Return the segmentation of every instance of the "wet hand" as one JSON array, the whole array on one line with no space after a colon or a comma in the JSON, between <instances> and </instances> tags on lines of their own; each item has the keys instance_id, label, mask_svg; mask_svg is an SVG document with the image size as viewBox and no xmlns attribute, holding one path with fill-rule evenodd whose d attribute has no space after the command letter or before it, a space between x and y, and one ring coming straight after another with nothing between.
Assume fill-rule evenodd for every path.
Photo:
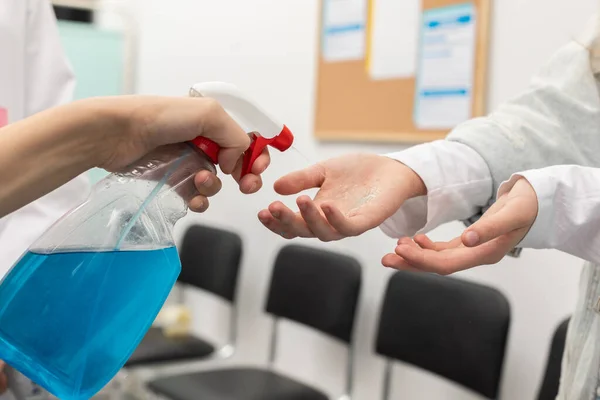
<instances>
[{"instance_id":1,"label":"wet hand","mask_svg":"<svg viewBox=\"0 0 600 400\"><path fill-rule=\"evenodd\" d=\"M315 237L323 241L339 240L346 237L359 235L378 226L397 211L404 201L412 197L425 194L425 186L416 173L404 165L387 157L369 154L358 154L334 158L282 177L275 184L275 191L282 195L293 195L312 188L320 188L314 199L305 195L297 198L298 212L293 211L280 202L275 202L259 213L258 218L271 231L288 239L299 237L311 238Z\"/></svg>"}]
</instances>

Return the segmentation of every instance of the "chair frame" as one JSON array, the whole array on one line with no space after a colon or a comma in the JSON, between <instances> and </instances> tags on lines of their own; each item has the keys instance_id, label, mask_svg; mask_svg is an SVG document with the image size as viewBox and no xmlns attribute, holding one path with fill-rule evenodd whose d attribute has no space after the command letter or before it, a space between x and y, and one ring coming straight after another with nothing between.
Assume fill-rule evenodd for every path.
<instances>
[{"instance_id":1,"label":"chair frame","mask_svg":"<svg viewBox=\"0 0 600 400\"><path fill-rule=\"evenodd\" d=\"M237 350L239 305L236 297L236 301L229 302L229 309L230 313L228 326L227 341L208 356L200 359L180 361L167 361L163 363L128 367L127 370L134 374L138 371L143 370L147 373L143 380L146 382L153 380L159 377L165 377L183 374L192 372L201 371L206 363L225 360L231 358ZM178 282L174 288L178 304L185 304L187 298L186 293L187 285Z\"/></svg>"},{"instance_id":2,"label":"chair frame","mask_svg":"<svg viewBox=\"0 0 600 400\"><path fill-rule=\"evenodd\" d=\"M389 400L391 392L391 382L393 365L393 361L387 357L385 361L383 380L382 400Z\"/></svg>"},{"instance_id":3,"label":"chair frame","mask_svg":"<svg viewBox=\"0 0 600 400\"><path fill-rule=\"evenodd\" d=\"M227 339L226 343L214 351L212 355L202 360L204 361L221 360L229 358L235 354L238 335L238 318L239 312L237 298L236 301L228 302L229 306L229 317ZM183 284L178 284L177 290L178 294L178 300L180 304L186 304L186 293L187 285Z\"/></svg>"},{"instance_id":4,"label":"chair frame","mask_svg":"<svg viewBox=\"0 0 600 400\"><path fill-rule=\"evenodd\" d=\"M335 338L345 346L347 354L343 394L333 397L338 400L351 400L353 395L354 385L354 372L355 348L354 335L350 334L350 340L343 340ZM266 367L262 370L273 372L278 353L279 335L279 323L282 319L287 320L289 319L267 311L266 313L272 320L268 350L268 359ZM237 336L237 324L232 322L237 321L237 296L236 301L232 303L232 310L229 339L230 337L230 343L235 343ZM183 370L162 375L163 377L193 373L190 369L188 364ZM215 351L218 359L220 354L228 354L229 345L225 345L219 350ZM185 303L185 294L179 286L177 295L180 302ZM153 396L152 399L161 399L165 398L151 391ZM313 330L328 336L328 335L317 328L310 328ZM357 323L356 318L353 318L353 326ZM271 282L270 287L274 284ZM353 312L357 313L357 309ZM147 379L152 380L153 378Z\"/></svg>"},{"instance_id":5,"label":"chair frame","mask_svg":"<svg viewBox=\"0 0 600 400\"><path fill-rule=\"evenodd\" d=\"M352 398L354 386L354 363L355 357L354 342L352 341L349 343L343 343L345 344L347 356L344 387L344 393L336 398L338 400L351 400ZM269 349L268 369L272 370L277 356L278 332L279 322L282 318L272 315L272 322Z\"/></svg>"}]
</instances>

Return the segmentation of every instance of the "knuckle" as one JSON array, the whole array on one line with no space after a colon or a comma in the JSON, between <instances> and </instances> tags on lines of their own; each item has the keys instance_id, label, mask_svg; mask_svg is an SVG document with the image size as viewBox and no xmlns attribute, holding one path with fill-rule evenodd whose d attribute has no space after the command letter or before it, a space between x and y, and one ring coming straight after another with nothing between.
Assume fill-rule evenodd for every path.
<instances>
[{"instance_id":1,"label":"knuckle","mask_svg":"<svg viewBox=\"0 0 600 400\"><path fill-rule=\"evenodd\" d=\"M203 98L204 106L205 109L207 113L214 113L216 114L225 112L223 108L220 103L216 100L212 98Z\"/></svg>"},{"instance_id":2,"label":"knuckle","mask_svg":"<svg viewBox=\"0 0 600 400\"><path fill-rule=\"evenodd\" d=\"M360 233L358 229L350 227L345 226L341 227L339 227L341 228L336 230L345 237L354 237L359 235Z\"/></svg>"},{"instance_id":3,"label":"knuckle","mask_svg":"<svg viewBox=\"0 0 600 400\"><path fill-rule=\"evenodd\" d=\"M332 227L328 227L326 231L322 230L317 236L321 241L326 242L330 242L335 241L337 236L337 232L334 231Z\"/></svg>"}]
</instances>

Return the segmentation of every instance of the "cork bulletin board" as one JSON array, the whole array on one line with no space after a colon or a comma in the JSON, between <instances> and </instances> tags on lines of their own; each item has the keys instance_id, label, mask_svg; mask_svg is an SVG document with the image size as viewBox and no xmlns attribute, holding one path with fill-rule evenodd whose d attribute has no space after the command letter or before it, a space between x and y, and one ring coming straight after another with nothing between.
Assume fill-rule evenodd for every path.
<instances>
[{"instance_id":1,"label":"cork bulletin board","mask_svg":"<svg viewBox=\"0 0 600 400\"><path fill-rule=\"evenodd\" d=\"M445 137L453 126L437 127L424 127L417 122L416 111L418 105L419 69L412 76L384 79L373 79L368 70L369 59L370 33L373 28L373 11L375 0L366 0L365 50L364 57L347 60L331 60L324 57L324 11L326 2L336 0L322 0L320 29L321 33L317 69L314 132L318 140L327 141L410 142L414 143L431 141ZM422 28L426 12L455 7L470 6L474 14L471 39L472 54L469 59L473 64L470 70L468 115L466 119L483 115L485 111L490 4L491 0L421 0L418 25ZM423 41L423 33L415 34L416 41ZM419 44L414 47L419 50L423 47Z\"/></svg>"}]
</instances>

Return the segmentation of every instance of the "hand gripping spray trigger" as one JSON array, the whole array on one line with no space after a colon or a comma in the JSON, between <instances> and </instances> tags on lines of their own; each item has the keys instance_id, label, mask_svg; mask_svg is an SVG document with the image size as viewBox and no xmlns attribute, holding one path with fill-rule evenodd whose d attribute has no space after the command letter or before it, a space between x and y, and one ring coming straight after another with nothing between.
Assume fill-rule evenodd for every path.
<instances>
[{"instance_id":1,"label":"hand gripping spray trigger","mask_svg":"<svg viewBox=\"0 0 600 400\"><path fill-rule=\"evenodd\" d=\"M265 147L270 146L282 152L284 152L292 146L294 138L292 132L284 125L278 122L261 109L253 102L245 98L236 87L230 84L219 82L208 82L194 85L190 90L190 96L195 97L209 97L215 99L227 110L236 110L236 115L243 126L252 126L256 133L252 133L251 137L252 141L250 147L246 152L244 156L241 176L244 176L251 172L254 163L263 151ZM246 117L252 116L251 120Z\"/></svg>"},{"instance_id":2,"label":"hand gripping spray trigger","mask_svg":"<svg viewBox=\"0 0 600 400\"><path fill-rule=\"evenodd\" d=\"M220 147L202 136L189 142L160 147L122 172L111 174L96 184L90 198L65 215L40 237L11 269L0 284L0 359L62 400L81 400L90 398L107 384L119 371L133 352L156 317L178 277L181 268L172 233L175 223L187 213L187 200L195 195L194 176L204 168L215 173ZM272 119L231 85L222 83L196 84L190 91L191 96L209 96L221 102L224 108L265 136L253 135L252 145L244 155L242 176L251 172L253 163L266 145L284 151L292 145L293 137L289 130Z\"/></svg>"}]
</instances>

